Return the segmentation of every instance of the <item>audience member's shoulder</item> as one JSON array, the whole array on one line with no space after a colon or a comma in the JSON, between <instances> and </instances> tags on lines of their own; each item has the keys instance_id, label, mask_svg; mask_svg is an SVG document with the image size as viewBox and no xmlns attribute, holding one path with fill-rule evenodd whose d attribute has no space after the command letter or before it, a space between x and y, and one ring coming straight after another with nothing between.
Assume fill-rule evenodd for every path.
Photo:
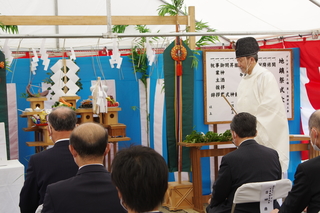
<instances>
[{"instance_id":1,"label":"audience member's shoulder","mask_svg":"<svg viewBox=\"0 0 320 213\"><path fill-rule=\"evenodd\" d=\"M301 167L312 167L319 168L320 166L320 156L318 156L316 157L305 161L298 165Z\"/></svg>"},{"instance_id":2,"label":"audience member's shoulder","mask_svg":"<svg viewBox=\"0 0 320 213\"><path fill-rule=\"evenodd\" d=\"M35 161L39 162L42 161L40 160L45 161L44 159L49 158L49 159L56 158L56 152L62 149L55 150L52 146L52 148L49 148L38 153L33 154L30 158L31 160L31 158Z\"/></svg>"},{"instance_id":3,"label":"audience member's shoulder","mask_svg":"<svg viewBox=\"0 0 320 213\"><path fill-rule=\"evenodd\" d=\"M34 160L42 158L46 156L47 156L47 155L50 151L49 150L51 149L46 149L48 150L44 150L38 153L33 154L32 156L31 154L30 160L32 158Z\"/></svg>"},{"instance_id":4,"label":"audience member's shoulder","mask_svg":"<svg viewBox=\"0 0 320 213\"><path fill-rule=\"evenodd\" d=\"M275 156L279 156L278 152L274 149L266 146L264 145L259 144L261 152L262 150L263 152L263 153Z\"/></svg>"},{"instance_id":5,"label":"audience member's shoulder","mask_svg":"<svg viewBox=\"0 0 320 213\"><path fill-rule=\"evenodd\" d=\"M57 182L49 184L48 187L50 186L50 189L56 190L56 189L60 190L58 189L65 189L68 185L69 187L71 183L75 177L73 177L63 180L61 180Z\"/></svg>"}]
</instances>

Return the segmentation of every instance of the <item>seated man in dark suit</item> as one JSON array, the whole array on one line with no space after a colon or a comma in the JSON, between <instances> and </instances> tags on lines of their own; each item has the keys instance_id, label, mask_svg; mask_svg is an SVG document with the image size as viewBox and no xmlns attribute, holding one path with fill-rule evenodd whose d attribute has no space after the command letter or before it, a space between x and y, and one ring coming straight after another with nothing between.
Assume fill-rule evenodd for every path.
<instances>
[{"instance_id":1,"label":"seated man in dark suit","mask_svg":"<svg viewBox=\"0 0 320 213\"><path fill-rule=\"evenodd\" d=\"M54 147L31 156L27 170L24 185L20 193L20 202L19 204L21 213L34 213L39 205L43 203L44 198L47 186L52 183L72 177L77 173L78 167L75 163L73 158L69 150L69 137L77 122L77 116L74 110L73 110L68 107L58 107L51 112L48 117L48 127L47 125L49 135L54 143Z\"/></svg>"},{"instance_id":2,"label":"seated man in dark suit","mask_svg":"<svg viewBox=\"0 0 320 213\"><path fill-rule=\"evenodd\" d=\"M50 185L47 188L44 200L42 212L45 213L51 212L60 213L72 212L77 213L86 213L90 212L97 213L119 213L126 212L120 204L116 188L112 183L110 174L103 165L104 156L109 152L108 139L108 134L104 127L97 123L83 123L74 129L70 137L70 151L76 163L80 167L76 176Z\"/></svg>"},{"instance_id":3,"label":"seated man in dark suit","mask_svg":"<svg viewBox=\"0 0 320 213\"><path fill-rule=\"evenodd\" d=\"M149 212L155 213L160 211L158 209L164 200L164 196L168 187L168 169L165 161L161 155L151 148L142 146L133 146L129 148L120 150L113 159L111 177L113 182L117 187L119 196L121 200L123 207L127 209L128 213Z\"/></svg>"},{"instance_id":4,"label":"seated man in dark suit","mask_svg":"<svg viewBox=\"0 0 320 213\"><path fill-rule=\"evenodd\" d=\"M274 150L257 143L254 139L257 133L256 128L257 120L256 122L256 117L248 113L243 113L235 115L230 125L233 141L233 142L238 148L238 149L223 156L217 178L213 185L212 196L207 209L207 213L226 213L231 211L234 195L237 188L246 183L253 182L271 181L281 179L282 173L278 153ZM237 204L234 212L259 213L260 211L259 203L248 203L244 204ZM279 206L275 200L275 207Z\"/></svg>"},{"instance_id":5,"label":"seated man in dark suit","mask_svg":"<svg viewBox=\"0 0 320 213\"><path fill-rule=\"evenodd\" d=\"M318 171L320 168L320 156L314 158L299 164L296 170L294 183L292 189L281 206L280 210L276 209L271 212L276 213L276 212L283 213L301 213L306 207L307 213L316 213L320 212L320 174ZM309 125L310 142L314 150L320 151L320 109L311 114L308 125Z\"/></svg>"}]
</instances>

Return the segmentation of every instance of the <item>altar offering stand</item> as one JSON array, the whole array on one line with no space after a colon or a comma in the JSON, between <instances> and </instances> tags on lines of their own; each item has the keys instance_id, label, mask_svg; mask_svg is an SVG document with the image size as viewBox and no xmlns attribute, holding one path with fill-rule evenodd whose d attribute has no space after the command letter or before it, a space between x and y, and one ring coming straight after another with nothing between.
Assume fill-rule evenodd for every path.
<instances>
[{"instance_id":1,"label":"altar offering stand","mask_svg":"<svg viewBox=\"0 0 320 213\"><path fill-rule=\"evenodd\" d=\"M50 138L47 129L47 125L45 124L36 124L32 121L31 117L34 115L39 113L38 111L34 111L28 112L24 111L20 116L21 117L27 118L27 127L22 129L28 132L33 131L35 136L35 141L31 142L26 142L27 146L31 147L35 147L36 154L42 150L45 149L49 146L54 144ZM34 98L27 98L27 102L29 100L31 109L33 110L37 108L42 109L44 108L44 101L48 100L44 97L36 97L38 98L32 97Z\"/></svg>"}]
</instances>

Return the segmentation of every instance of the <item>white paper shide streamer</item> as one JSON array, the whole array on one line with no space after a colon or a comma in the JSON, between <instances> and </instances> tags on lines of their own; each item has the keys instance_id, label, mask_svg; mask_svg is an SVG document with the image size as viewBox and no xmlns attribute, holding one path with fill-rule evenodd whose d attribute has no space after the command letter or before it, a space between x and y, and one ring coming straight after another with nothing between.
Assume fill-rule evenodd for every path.
<instances>
[{"instance_id":1,"label":"white paper shide streamer","mask_svg":"<svg viewBox=\"0 0 320 213\"><path fill-rule=\"evenodd\" d=\"M71 52L70 59L74 61L76 60L76 56L73 48L71 47L70 46Z\"/></svg>"},{"instance_id":2,"label":"white paper shide streamer","mask_svg":"<svg viewBox=\"0 0 320 213\"><path fill-rule=\"evenodd\" d=\"M117 67L116 68L120 69L122 62L122 57L121 59L120 54L118 46L116 40L114 40L113 43L113 49L110 61L111 68L114 68L114 65L117 64Z\"/></svg>"},{"instance_id":3,"label":"white paper shide streamer","mask_svg":"<svg viewBox=\"0 0 320 213\"><path fill-rule=\"evenodd\" d=\"M7 63L8 66L10 66L12 62L14 57L12 56L12 52L9 47L8 44L8 39L6 39L4 43L3 50L3 52L5 56Z\"/></svg>"},{"instance_id":4,"label":"white paper shide streamer","mask_svg":"<svg viewBox=\"0 0 320 213\"><path fill-rule=\"evenodd\" d=\"M79 78L76 73L79 69L79 68L72 60L68 59L59 59L51 68L51 69L54 74L50 77L54 83L55 84L51 86L51 89L55 94L50 98L54 101L58 101L61 96L75 96L79 88L76 84L76 83L79 79ZM61 88L65 87L65 85L68 89L69 90L65 93ZM68 79L67 83L62 80L66 76ZM66 66L68 69L67 73L62 70L66 70Z\"/></svg>"},{"instance_id":5,"label":"white paper shide streamer","mask_svg":"<svg viewBox=\"0 0 320 213\"><path fill-rule=\"evenodd\" d=\"M101 113L105 113L108 111L107 102L107 89L108 87L102 84L100 77L98 77L98 79L95 85L93 85L90 89L92 93L92 97L93 113L98 114L101 112Z\"/></svg>"},{"instance_id":6,"label":"white paper shide streamer","mask_svg":"<svg viewBox=\"0 0 320 213\"><path fill-rule=\"evenodd\" d=\"M33 47L32 49L34 57L33 55L32 59L30 67L31 65L31 71L33 74L34 75L37 73L35 72L37 69L39 59L38 58L37 52Z\"/></svg>"},{"instance_id":7,"label":"white paper shide streamer","mask_svg":"<svg viewBox=\"0 0 320 213\"><path fill-rule=\"evenodd\" d=\"M48 68L50 62L50 58L49 60L48 56L45 46L45 38L44 40L43 38L42 43L40 48L41 60L43 60L42 66L43 64L44 66L44 67L45 72Z\"/></svg>"},{"instance_id":8,"label":"white paper shide streamer","mask_svg":"<svg viewBox=\"0 0 320 213\"><path fill-rule=\"evenodd\" d=\"M155 59L155 53L151 46L150 41L149 43L149 38L146 39L146 45L145 43L146 47L146 54L149 62L149 66L153 66L152 65Z\"/></svg>"}]
</instances>

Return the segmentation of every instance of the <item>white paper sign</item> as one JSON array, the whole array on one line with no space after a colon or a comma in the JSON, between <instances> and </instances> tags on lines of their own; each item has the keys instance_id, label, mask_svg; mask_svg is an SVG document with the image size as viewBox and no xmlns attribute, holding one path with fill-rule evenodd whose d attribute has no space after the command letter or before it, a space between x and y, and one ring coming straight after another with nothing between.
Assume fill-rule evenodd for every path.
<instances>
[{"instance_id":1,"label":"white paper sign","mask_svg":"<svg viewBox=\"0 0 320 213\"><path fill-rule=\"evenodd\" d=\"M0 125L0 165L5 165L7 161L6 143L6 141L5 126L3 122L1 122Z\"/></svg>"},{"instance_id":2,"label":"white paper sign","mask_svg":"<svg viewBox=\"0 0 320 213\"><path fill-rule=\"evenodd\" d=\"M274 191L275 185L274 183L269 183L261 186L260 201L260 212L263 213L268 213L272 211L274 209L273 204L274 199L273 198Z\"/></svg>"},{"instance_id":3,"label":"white paper sign","mask_svg":"<svg viewBox=\"0 0 320 213\"><path fill-rule=\"evenodd\" d=\"M232 120L234 113L228 103L223 99L222 94L226 97L232 107L236 109L237 97L237 88L242 78L242 76L236 60L234 50L210 50L204 52L204 84L205 118L205 124L224 123L228 123ZM293 118L293 106L292 87L293 83L292 66L292 50L284 49L276 49L272 50L261 50L258 54L258 63L269 70L273 73L278 83L281 96L289 119Z\"/></svg>"}]
</instances>

